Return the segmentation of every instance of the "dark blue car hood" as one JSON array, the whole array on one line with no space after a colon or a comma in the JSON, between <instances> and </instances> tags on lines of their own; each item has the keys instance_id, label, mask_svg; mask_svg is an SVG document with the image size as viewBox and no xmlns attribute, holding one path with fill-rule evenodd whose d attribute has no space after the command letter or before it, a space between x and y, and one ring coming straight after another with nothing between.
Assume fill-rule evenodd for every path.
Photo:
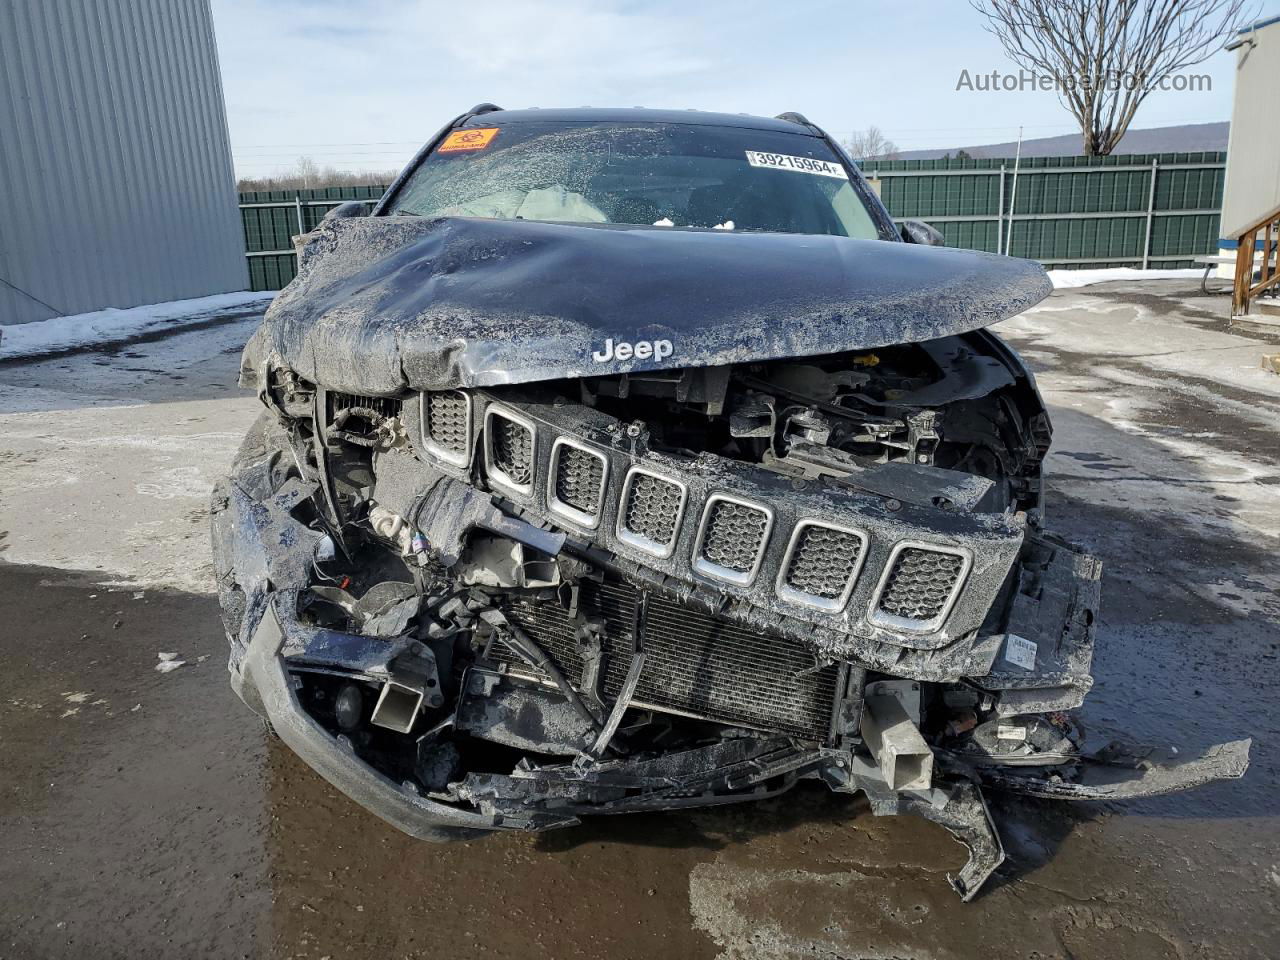
<instances>
[{"instance_id":1,"label":"dark blue car hood","mask_svg":"<svg viewBox=\"0 0 1280 960\"><path fill-rule=\"evenodd\" d=\"M376 218L328 220L304 240L298 277L278 295L265 317L263 336L284 363L306 378L335 390L363 393L476 386L819 355L937 338L983 327L1017 314L1043 299L1052 287L1043 269L1035 262L970 251L836 237L464 218Z\"/></svg>"}]
</instances>

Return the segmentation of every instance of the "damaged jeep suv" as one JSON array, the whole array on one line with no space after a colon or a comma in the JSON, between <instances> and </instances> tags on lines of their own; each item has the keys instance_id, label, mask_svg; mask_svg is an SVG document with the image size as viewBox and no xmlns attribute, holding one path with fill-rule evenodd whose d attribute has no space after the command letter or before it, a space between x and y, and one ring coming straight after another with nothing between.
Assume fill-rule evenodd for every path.
<instances>
[{"instance_id":1,"label":"damaged jeep suv","mask_svg":"<svg viewBox=\"0 0 1280 960\"><path fill-rule=\"evenodd\" d=\"M1041 477L1051 426L1028 369L987 327L1041 301L1051 286L1037 263L936 246L938 235L918 222L897 227L841 148L798 114L770 118L640 110L503 111L483 104L441 130L372 209L347 203L299 241L299 270L246 348L241 375L266 407L213 498L213 543L234 688L294 751L340 789L409 834L439 841L497 829L543 830L574 825L582 816L732 803L776 795L807 779L868 797L874 814L913 812L942 824L971 849L953 885L969 898L1004 858L983 787L1064 799L1141 797L1244 773L1248 740L1175 761L1120 744L1086 755L1070 713L1088 693L1101 564L1044 529Z\"/></svg>"}]
</instances>

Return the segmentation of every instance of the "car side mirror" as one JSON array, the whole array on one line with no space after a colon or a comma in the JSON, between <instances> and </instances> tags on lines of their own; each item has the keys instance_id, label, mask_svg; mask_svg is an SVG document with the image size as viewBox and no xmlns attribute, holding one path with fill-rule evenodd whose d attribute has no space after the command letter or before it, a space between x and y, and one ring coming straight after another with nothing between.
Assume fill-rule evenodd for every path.
<instances>
[{"instance_id":1,"label":"car side mirror","mask_svg":"<svg viewBox=\"0 0 1280 960\"><path fill-rule=\"evenodd\" d=\"M908 219L903 221L900 226L900 233L904 242L935 246L943 246L945 242L943 234L938 230L930 225L918 219Z\"/></svg>"},{"instance_id":2,"label":"car side mirror","mask_svg":"<svg viewBox=\"0 0 1280 960\"><path fill-rule=\"evenodd\" d=\"M369 216L371 208L368 202L362 201L346 201L330 209L324 216L323 220L333 220Z\"/></svg>"}]
</instances>

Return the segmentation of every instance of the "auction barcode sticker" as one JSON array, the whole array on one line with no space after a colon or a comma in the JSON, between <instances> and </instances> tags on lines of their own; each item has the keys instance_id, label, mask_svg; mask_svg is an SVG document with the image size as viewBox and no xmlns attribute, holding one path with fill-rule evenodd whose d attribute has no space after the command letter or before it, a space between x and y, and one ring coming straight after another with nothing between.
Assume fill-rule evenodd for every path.
<instances>
[{"instance_id":1,"label":"auction barcode sticker","mask_svg":"<svg viewBox=\"0 0 1280 960\"><path fill-rule=\"evenodd\" d=\"M840 164L834 162L790 155L752 151L745 151L749 166L778 169L819 175L848 180L848 175Z\"/></svg>"},{"instance_id":2,"label":"auction barcode sticker","mask_svg":"<svg viewBox=\"0 0 1280 960\"><path fill-rule=\"evenodd\" d=\"M1004 659L1013 664L1028 670L1035 670L1038 647L1036 643L1015 634L1008 634L1006 641Z\"/></svg>"}]
</instances>

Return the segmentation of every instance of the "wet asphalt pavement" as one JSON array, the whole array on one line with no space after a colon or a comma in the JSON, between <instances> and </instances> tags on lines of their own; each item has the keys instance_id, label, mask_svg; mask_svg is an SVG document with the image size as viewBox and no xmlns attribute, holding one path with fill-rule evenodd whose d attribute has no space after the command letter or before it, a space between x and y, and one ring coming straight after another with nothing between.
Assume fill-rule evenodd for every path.
<instances>
[{"instance_id":1,"label":"wet asphalt pavement","mask_svg":"<svg viewBox=\"0 0 1280 960\"><path fill-rule=\"evenodd\" d=\"M467 844L434 847L403 836L346 800L270 738L226 686L225 645L209 585L203 497L257 410L233 388L237 349L253 325L245 319L131 347L0 367L0 637L5 679L0 715L0 958L131 957L894 958L1274 958L1280 938L1280 561L1280 380L1257 366L1280 338L1226 332L1222 299L1193 296L1193 284L1171 282L1064 291L1002 330L1034 362L1055 419L1056 439L1049 467L1051 527L1103 556L1106 569L1094 689L1083 714L1094 746L1119 733L1192 747L1253 735L1253 767L1244 780L1129 806L994 800L1011 861L976 903L961 904L944 881L965 855L942 829L912 818L871 818L864 803L812 786L761 804L695 813L603 819L544 837L501 835ZM157 673L158 653L176 653L185 665Z\"/></svg>"}]
</instances>

